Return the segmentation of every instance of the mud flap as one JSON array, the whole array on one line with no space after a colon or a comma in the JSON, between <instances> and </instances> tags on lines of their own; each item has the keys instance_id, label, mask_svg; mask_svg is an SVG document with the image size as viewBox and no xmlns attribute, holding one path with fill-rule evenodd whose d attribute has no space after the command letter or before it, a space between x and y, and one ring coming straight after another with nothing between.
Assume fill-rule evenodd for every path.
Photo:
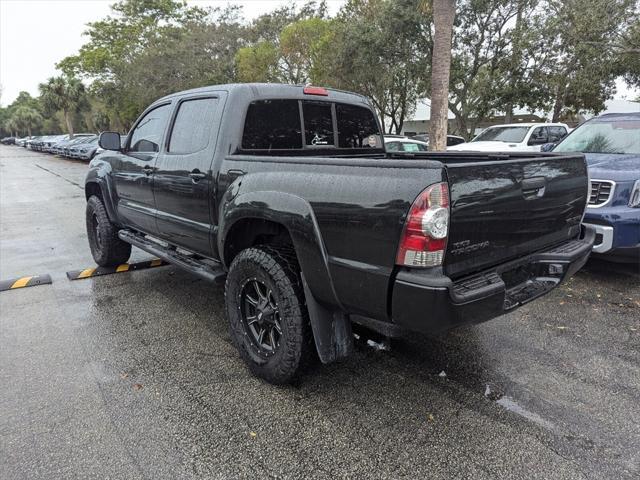
<instances>
[{"instance_id":1,"label":"mud flap","mask_svg":"<svg viewBox=\"0 0 640 480\"><path fill-rule=\"evenodd\" d=\"M351 322L348 317L344 312L328 309L316 301L307 284L307 283L302 275L303 286L309 315L316 347L321 362L325 364L334 362L347 357L352 353L354 347L353 342L353 336L351 326Z\"/></svg>"}]
</instances>

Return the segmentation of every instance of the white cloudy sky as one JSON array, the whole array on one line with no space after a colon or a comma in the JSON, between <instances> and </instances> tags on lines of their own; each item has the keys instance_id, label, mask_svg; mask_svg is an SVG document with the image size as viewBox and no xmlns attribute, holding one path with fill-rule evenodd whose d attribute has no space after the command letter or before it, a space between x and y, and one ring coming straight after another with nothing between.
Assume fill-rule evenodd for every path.
<instances>
[{"instance_id":1,"label":"white cloudy sky","mask_svg":"<svg viewBox=\"0 0 640 480\"><path fill-rule=\"evenodd\" d=\"M110 13L109 6L114 0L0 0L0 84L2 88L0 104L4 106L11 103L20 91L27 91L33 95L37 95L37 85L56 73L55 64L64 57L75 53L84 41L82 34L85 28L86 23L103 18ZM236 0L232 1L212 0L188 0L191 4L203 6L223 6L230 3L241 4L244 8L245 17L252 18L272 10L280 5L294 3L299 0ZM635 97L639 92L631 92L620 82L616 98ZM327 0L331 13L336 12L345 0Z\"/></svg>"},{"instance_id":2,"label":"white cloudy sky","mask_svg":"<svg viewBox=\"0 0 640 480\"><path fill-rule=\"evenodd\" d=\"M0 0L0 84L2 88L1 105L5 106L11 103L20 91L27 91L33 95L38 95L37 85L56 73L55 64L65 57L75 53L86 40L82 35L87 23L98 20L111 13L109 6L116 0ZM224 6L233 2L243 6L245 17L251 19L284 4L301 3L296 0L236 0L232 1L212 0L188 0L189 4L203 6ZM331 13L335 13L344 2L343 0L330 0L327 2Z\"/></svg>"}]
</instances>

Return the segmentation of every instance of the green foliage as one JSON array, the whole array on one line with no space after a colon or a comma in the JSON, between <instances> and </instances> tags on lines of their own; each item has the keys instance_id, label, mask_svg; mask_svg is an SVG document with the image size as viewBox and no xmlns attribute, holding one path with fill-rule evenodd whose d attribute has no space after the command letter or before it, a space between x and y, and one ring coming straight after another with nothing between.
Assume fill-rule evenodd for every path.
<instances>
[{"instance_id":1,"label":"green foliage","mask_svg":"<svg viewBox=\"0 0 640 480\"><path fill-rule=\"evenodd\" d=\"M609 48L610 40L624 34L637 18L638 6L635 0L547 0L546 5L547 12L541 34L548 39L552 58L545 72L545 79L550 88L553 100L553 118L557 119L563 113L585 110L597 113L604 108L604 103L615 91L615 80L621 73L620 57Z\"/></svg>"},{"instance_id":2,"label":"green foliage","mask_svg":"<svg viewBox=\"0 0 640 480\"><path fill-rule=\"evenodd\" d=\"M399 132L405 119L412 111L418 97L426 94L430 75L430 61L432 44L430 27L431 21L430 10L419 0L350 0L344 7L334 22L331 34L325 36L318 48L322 62L317 77L321 83L362 93L370 98L390 131Z\"/></svg>"},{"instance_id":3,"label":"green foliage","mask_svg":"<svg viewBox=\"0 0 640 480\"><path fill-rule=\"evenodd\" d=\"M276 82L280 80L277 68L279 57L279 53L278 49L273 43L266 41L262 41L254 45L242 48L238 51L235 58L237 73L237 80L241 82Z\"/></svg>"},{"instance_id":4,"label":"green foliage","mask_svg":"<svg viewBox=\"0 0 640 480\"><path fill-rule=\"evenodd\" d=\"M75 113L79 113L88 106L88 101L84 84L76 78L65 76L51 77L47 82L39 85L41 96L40 98L46 112L51 113L59 111L63 114L65 120L67 131L71 136L74 132L73 122Z\"/></svg>"}]
</instances>

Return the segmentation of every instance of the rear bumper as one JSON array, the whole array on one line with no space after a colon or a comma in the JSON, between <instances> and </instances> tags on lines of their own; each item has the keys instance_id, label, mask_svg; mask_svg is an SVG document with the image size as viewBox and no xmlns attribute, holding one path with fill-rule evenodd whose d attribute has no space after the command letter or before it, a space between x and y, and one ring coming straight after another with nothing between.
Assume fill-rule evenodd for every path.
<instances>
[{"instance_id":1,"label":"rear bumper","mask_svg":"<svg viewBox=\"0 0 640 480\"><path fill-rule=\"evenodd\" d=\"M587 260L594 244L596 234L593 228L584 227L581 238L569 241L546 250L496 266L481 273L453 281L445 276L423 271L402 271L398 273L393 290L392 307L393 322L409 330L432 334L444 331L465 324L482 322L509 312L522 305L547 293L578 271Z\"/></svg>"}]
</instances>

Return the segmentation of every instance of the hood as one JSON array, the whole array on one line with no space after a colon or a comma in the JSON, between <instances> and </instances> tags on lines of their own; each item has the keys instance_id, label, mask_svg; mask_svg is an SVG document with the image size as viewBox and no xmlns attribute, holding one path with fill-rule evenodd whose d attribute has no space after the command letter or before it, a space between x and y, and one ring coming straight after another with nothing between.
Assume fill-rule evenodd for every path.
<instances>
[{"instance_id":1,"label":"hood","mask_svg":"<svg viewBox=\"0 0 640 480\"><path fill-rule=\"evenodd\" d=\"M517 151L514 149L520 145L516 143L509 143L497 141L478 141L476 142L470 142L448 147L447 150L456 151L474 151L497 152Z\"/></svg>"},{"instance_id":2,"label":"hood","mask_svg":"<svg viewBox=\"0 0 640 480\"><path fill-rule=\"evenodd\" d=\"M589 168L590 176L595 179L610 180L618 182L635 180L640 179L640 154L602 154L586 153L585 155Z\"/></svg>"}]
</instances>

